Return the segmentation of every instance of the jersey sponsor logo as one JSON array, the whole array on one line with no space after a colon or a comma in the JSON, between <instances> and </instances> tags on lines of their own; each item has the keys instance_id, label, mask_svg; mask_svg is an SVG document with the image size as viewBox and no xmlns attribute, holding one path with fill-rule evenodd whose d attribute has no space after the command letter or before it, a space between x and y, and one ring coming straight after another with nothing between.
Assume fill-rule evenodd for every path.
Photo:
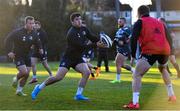
<instances>
[{"instance_id":1,"label":"jersey sponsor logo","mask_svg":"<svg viewBox=\"0 0 180 111\"><path fill-rule=\"evenodd\" d=\"M23 37L22 41L26 41L26 36L23 36Z\"/></svg>"},{"instance_id":2,"label":"jersey sponsor logo","mask_svg":"<svg viewBox=\"0 0 180 111\"><path fill-rule=\"evenodd\" d=\"M67 64L64 62L62 62L61 65L64 66Z\"/></svg>"},{"instance_id":3,"label":"jersey sponsor logo","mask_svg":"<svg viewBox=\"0 0 180 111\"><path fill-rule=\"evenodd\" d=\"M155 28L154 31L155 34L161 34L161 31L157 28Z\"/></svg>"},{"instance_id":4,"label":"jersey sponsor logo","mask_svg":"<svg viewBox=\"0 0 180 111\"><path fill-rule=\"evenodd\" d=\"M92 51L88 51L88 54L91 54Z\"/></svg>"},{"instance_id":5,"label":"jersey sponsor logo","mask_svg":"<svg viewBox=\"0 0 180 111\"><path fill-rule=\"evenodd\" d=\"M77 34L80 39L80 34L79 33Z\"/></svg>"},{"instance_id":6,"label":"jersey sponsor logo","mask_svg":"<svg viewBox=\"0 0 180 111\"><path fill-rule=\"evenodd\" d=\"M31 40L34 38L31 36L28 38Z\"/></svg>"},{"instance_id":7,"label":"jersey sponsor logo","mask_svg":"<svg viewBox=\"0 0 180 111\"><path fill-rule=\"evenodd\" d=\"M82 33L85 37L86 33L84 30Z\"/></svg>"},{"instance_id":8,"label":"jersey sponsor logo","mask_svg":"<svg viewBox=\"0 0 180 111\"><path fill-rule=\"evenodd\" d=\"M19 61L17 61L17 65L20 65L22 63Z\"/></svg>"}]
</instances>

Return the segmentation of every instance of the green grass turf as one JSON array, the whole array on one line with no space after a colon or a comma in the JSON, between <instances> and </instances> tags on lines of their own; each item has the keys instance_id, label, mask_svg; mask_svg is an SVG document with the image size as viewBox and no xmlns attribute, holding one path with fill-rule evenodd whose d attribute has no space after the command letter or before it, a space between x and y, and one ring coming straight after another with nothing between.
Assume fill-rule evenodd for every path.
<instances>
[{"instance_id":1,"label":"green grass turf","mask_svg":"<svg viewBox=\"0 0 180 111\"><path fill-rule=\"evenodd\" d=\"M32 101L30 95L35 85L36 84L30 85L26 85L23 91L29 95L26 97L20 97L15 95L15 90L11 86L12 79L17 72L15 65L8 63L1 63L0 66L0 110L118 110L122 109L123 104L128 103L131 99L132 96L131 83L132 80L131 73L125 70L122 71L122 82L119 84L112 84L108 81L115 79L115 65L112 60L110 63L110 73L104 73L104 67L101 68L102 72L100 76L95 80L89 80L87 86L84 91L84 95L89 97L91 101L77 101L73 100L73 98L77 88L78 82L81 77L81 75L77 73L73 70L70 70L67 74L64 80L62 81L47 87L39 94L36 101ZM154 109L159 110L180 110L180 101L179 103L180 95L180 79L176 79L176 74L175 70L171 67L171 71L173 72L172 80L177 98L177 102L172 104L167 101L168 97L167 98L166 88L164 85L160 75L155 65L143 78L143 83L140 98L140 105L142 110L150 110ZM37 71L39 83L46 79L48 76L47 72L44 69L41 64L38 64ZM54 74L56 73L59 63L60 62L49 62L50 66ZM29 81L31 77L27 80ZM92 63L95 64L95 62Z\"/></svg>"}]
</instances>

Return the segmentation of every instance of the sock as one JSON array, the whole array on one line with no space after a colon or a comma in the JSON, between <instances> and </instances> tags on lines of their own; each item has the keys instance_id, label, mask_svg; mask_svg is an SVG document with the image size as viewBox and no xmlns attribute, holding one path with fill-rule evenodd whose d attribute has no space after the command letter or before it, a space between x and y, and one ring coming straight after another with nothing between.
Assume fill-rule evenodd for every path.
<instances>
[{"instance_id":1,"label":"sock","mask_svg":"<svg viewBox=\"0 0 180 111\"><path fill-rule=\"evenodd\" d=\"M174 93L173 89L172 84L170 84L166 85L166 86L168 94L168 96L173 96L174 94Z\"/></svg>"},{"instance_id":2,"label":"sock","mask_svg":"<svg viewBox=\"0 0 180 111\"><path fill-rule=\"evenodd\" d=\"M139 92L133 92L133 104L136 105L134 104L139 103Z\"/></svg>"},{"instance_id":3,"label":"sock","mask_svg":"<svg viewBox=\"0 0 180 111\"><path fill-rule=\"evenodd\" d=\"M117 73L116 77L116 81L117 79L119 82L120 78L121 75Z\"/></svg>"},{"instance_id":4,"label":"sock","mask_svg":"<svg viewBox=\"0 0 180 111\"><path fill-rule=\"evenodd\" d=\"M32 76L33 79L36 78L36 75L33 74L33 78Z\"/></svg>"},{"instance_id":5,"label":"sock","mask_svg":"<svg viewBox=\"0 0 180 111\"><path fill-rule=\"evenodd\" d=\"M18 81L16 75L13 79L13 82L17 82Z\"/></svg>"},{"instance_id":6,"label":"sock","mask_svg":"<svg viewBox=\"0 0 180 111\"><path fill-rule=\"evenodd\" d=\"M134 75L135 69L136 68L131 68L132 75L133 73Z\"/></svg>"},{"instance_id":7,"label":"sock","mask_svg":"<svg viewBox=\"0 0 180 111\"><path fill-rule=\"evenodd\" d=\"M81 95L83 91L84 88L80 87L78 87L76 94L77 95Z\"/></svg>"},{"instance_id":8,"label":"sock","mask_svg":"<svg viewBox=\"0 0 180 111\"><path fill-rule=\"evenodd\" d=\"M21 92L23 88L24 87L21 87L18 83L17 92Z\"/></svg>"},{"instance_id":9,"label":"sock","mask_svg":"<svg viewBox=\"0 0 180 111\"><path fill-rule=\"evenodd\" d=\"M43 83L39 85L39 89L41 89L41 90L46 87L45 82L43 82Z\"/></svg>"}]
</instances>

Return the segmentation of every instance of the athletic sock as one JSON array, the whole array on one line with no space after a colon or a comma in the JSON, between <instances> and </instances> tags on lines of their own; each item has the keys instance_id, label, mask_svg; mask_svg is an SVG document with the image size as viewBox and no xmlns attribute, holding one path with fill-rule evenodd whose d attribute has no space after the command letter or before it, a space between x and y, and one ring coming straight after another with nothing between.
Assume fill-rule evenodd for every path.
<instances>
[{"instance_id":1,"label":"athletic sock","mask_svg":"<svg viewBox=\"0 0 180 111\"><path fill-rule=\"evenodd\" d=\"M172 84L170 84L166 85L166 86L168 94L168 96L173 96L174 94L173 88Z\"/></svg>"},{"instance_id":2,"label":"athletic sock","mask_svg":"<svg viewBox=\"0 0 180 111\"><path fill-rule=\"evenodd\" d=\"M36 75L33 74L33 78L32 76L33 79L36 78Z\"/></svg>"},{"instance_id":3,"label":"athletic sock","mask_svg":"<svg viewBox=\"0 0 180 111\"><path fill-rule=\"evenodd\" d=\"M139 94L141 93L137 92L133 92L133 104L136 105L134 104L139 103Z\"/></svg>"},{"instance_id":4,"label":"athletic sock","mask_svg":"<svg viewBox=\"0 0 180 111\"><path fill-rule=\"evenodd\" d=\"M18 83L17 92L21 92L23 88L24 87L19 86L21 85L19 84Z\"/></svg>"},{"instance_id":5,"label":"athletic sock","mask_svg":"<svg viewBox=\"0 0 180 111\"><path fill-rule=\"evenodd\" d=\"M116 77L116 81L117 79L119 81L121 77L121 75L117 73Z\"/></svg>"},{"instance_id":6,"label":"athletic sock","mask_svg":"<svg viewBox=\"0 0 180 111\"><path fill-rule=\"evenodd\" d=\"M43 83L39 85L39 89L41 89L41 90L46 87L45 82L43 82Z\"/></svg>"},{"instance_id":7,"label":"athletic sock","mask_svg":"<svg viewBox=\"0 0 180 111\"><path fill-rule=\"evenodd\" d=\"M80 87L78 87L76 94L77 95L81 95L83 91L84 88Z\"/></svg>"}]
</instances>

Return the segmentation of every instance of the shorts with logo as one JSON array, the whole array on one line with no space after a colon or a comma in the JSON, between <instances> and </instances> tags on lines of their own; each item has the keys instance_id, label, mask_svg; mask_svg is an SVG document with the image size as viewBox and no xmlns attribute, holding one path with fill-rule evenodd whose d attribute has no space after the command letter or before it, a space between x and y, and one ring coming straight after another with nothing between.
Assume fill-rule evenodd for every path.
<instances>
[{"instance_id":1,"label":"shorts with logo","mask_svg":"<svg viewBox=\"0 0 180 111\"><path fill-rule=\"evenodd\" d=\"M117 48L117 52L120 53L126 57L128 57L130 53L130 49L127 47L123 48Z\"/></svg>"},{"instance_id":2,"label":"shorts with logo","mask_svg":"<svg viewBox=\"0 0 180 111\"><path fill-rule=\"evenodd\" d=\"M15 57L14 62L16 65L16 67L18 67L22 65L26 65L27 67L31 67L31 60L29 55L27 56L21 56Z\"/></svg>"}]
</instances>

